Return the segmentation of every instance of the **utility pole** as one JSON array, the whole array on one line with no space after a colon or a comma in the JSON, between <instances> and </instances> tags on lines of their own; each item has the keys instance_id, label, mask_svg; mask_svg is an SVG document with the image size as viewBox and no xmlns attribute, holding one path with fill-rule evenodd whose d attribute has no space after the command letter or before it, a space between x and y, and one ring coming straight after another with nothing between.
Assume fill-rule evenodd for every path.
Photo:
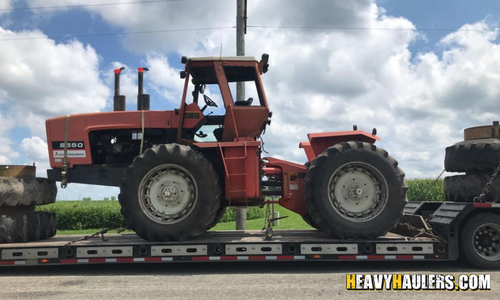
<instances>
[{"instance_id":1,"label":"utility pole","mask_svg":"<svg viewBox=\"0 0 500 300\"><path fill-rule=\"evenodd\" d=\"M236 34L236 48L237 56L245 56L245 40L247 17L247 0L237 0L237 11ZM245 230L246 228L247 211L245 206L245 208L236 208L236 230ZM237 100L245 100L245 82L237 82L236 90L236 94Z\"/></svg>"}]
</instances>

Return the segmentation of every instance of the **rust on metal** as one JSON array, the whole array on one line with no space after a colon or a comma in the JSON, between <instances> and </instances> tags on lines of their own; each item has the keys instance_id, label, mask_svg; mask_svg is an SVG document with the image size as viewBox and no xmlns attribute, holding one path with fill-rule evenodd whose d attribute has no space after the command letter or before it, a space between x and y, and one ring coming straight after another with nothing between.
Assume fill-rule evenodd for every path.
<instances>
[{"instance_id":1,"label":"rust on metal","mask_svg":"<svg viewBox=\"0 0 500 300\"><path fill-rule=\"evenodd\" d=\"M0 165L0 177L4 177L25 178L34 178L36 173L36 167L34 166L22 165Z\"/></svg>"},{"instance_id":2,"label":"rust on metal","mask_svg":"<svg viewBox=\"0 0 500 300\"><path fill-rule=\"evenodd\" d=\"M480 126L473 127L467 128L464 131L464 140L471 140L484 139L493 138L500 139L500 126L499 121L494 121L492 125Z\"/></svg>"}]
</instances>

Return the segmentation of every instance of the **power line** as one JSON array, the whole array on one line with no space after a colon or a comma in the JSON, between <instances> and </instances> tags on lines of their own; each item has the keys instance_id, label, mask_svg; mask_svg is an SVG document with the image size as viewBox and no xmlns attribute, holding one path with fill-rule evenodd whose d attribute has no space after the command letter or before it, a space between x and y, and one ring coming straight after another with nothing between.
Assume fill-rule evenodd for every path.
<instances>
[{"instance_id":1,"label":"power line","mask_svg":"<svg viewBox=\"0 0 500 300\"><path fill-rule=\"evenodd\" d=\"M145 1L141 1L121 2L105 3L91 4L71 5L51 6L29 7L17 7L5 9L0 9L1 12L10 11L16 11L35 10L50 9L73 8L96 7L107 6L126 5L143 4L162 3L175 2L179 2L190 1L188 0L149 0Z\"/></svg>"},{"instance_id":2,"label":"power line","mask_svg":"<svg viewBox=\"0 0 500 300\"><path fill-rule=\"evenodd\" d=\"M47 39L45 38L54 39L74 38L87 37L117 36L128 35L134 35L147 34L162 33L179 32L202 31L212 30L231 29L237 28L234 26L221 26L217 27L190 28L180 29L175 29L157 30L147 31L125 32L104 33L82 34L70 34L55 36L32 37L14 38L10 38L0 39L0 41L9 41L30 40ZM440 29L424 28L420 29L412 28L383 28L361 27L318 27L296 26L274 26L252 25L248 25L249 28L272 29L316 29L339 30L364 30L387 31L424 31L447 32L495 32L499 29L484 30L476 29Z\"/></svg>"},{"instance_id":3,"label":"power line","mask_svg":"<svg viewBox=\"0 0 500 300\"><path fill-rule=\"evenodd\" d=\"M212 30L231 29L237 28L234 26L221 26L217 27L192 28L178 29L155 30L149 31L123 32L105 33L83 34L70 34L55 36L32 37L16 38L10 38L0 39L0 41L35 40L48 38L51 39L78 38L83 37L94 37L111 36L134 35L147 34L162 33L179 32L202 31ZM364 30L387 31L424 31L447 32L495 32L499 29L486 30L474 29L438 29L424 28L420 29L412 28L383 28L361 27L318 27L296 26L273 26L249 25L248 28L273 29L316 29L339 30Z\"/></svg>"},{"instance_id":4,"label":"power line","mask_svg":"<svg viewBox=\"0 0 500 300\"><path fill-rule=\"evenodd\" d=\"M343 27L311 26L278 26L256 25L248 25L247 27L251 28L270 29L313 29L339 30L363 30L370 31L368 30L381 31L412 31L445 32L495 32L499 29L483 29L485 30L477 29L452 29L430 28L387 28L365 27Z\"/></svg>"},{"instance_id":5,"label":"power line","mask_svg":"<svg viewBox=\"0 0 500 300\"><path fill-rule=\"evenodd\" d=\"M159 30L149 31L123 32L121 33L106 33L86 34L82 34L76 35L70 34L58 36L29 37L21 38L14 38L0 39L0 41L10 41L29 40L48 39L46 38L53 39L73 38L82 37L92 37L113 36L128 35L145 34L162 33L179 32L198 31L213 30L228 29L232 29L236 26L222 26L220 27L212 27L198 28L176 29Z\"/></svg>"}]
</instances>

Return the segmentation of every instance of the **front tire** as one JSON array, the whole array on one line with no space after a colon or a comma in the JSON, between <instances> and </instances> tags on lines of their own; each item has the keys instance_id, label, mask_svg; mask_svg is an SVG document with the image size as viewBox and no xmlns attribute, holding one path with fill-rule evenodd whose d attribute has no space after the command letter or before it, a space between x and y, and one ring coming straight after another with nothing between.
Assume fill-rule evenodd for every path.
<instances>
[{"instance_id":1,"label":"front tire","mask_svg":"<svg viewBox=\"0 0 500 300\"><path fill-rule=\"evenodd\" d=\"M135 158L132 164L126 170L119 197L122 213L129 228L135 231L141 238L152 241L179 241L202 234L213 224L221 203L221 190L219 178L212 165L202 154L187 146L175 144L167 144L148 149L142 155Z\"/></svg>"},{"instance_id":2,"label":"front tire","mask_svg":"<svg viewBox=\"0 0 500 300\"><path fill-rule=\"evenodd\" d=\"M404 175L397 162L384 150L368 143L351 141L337 144L323 151L312 163L306 174L305 185L305 200L310 215L321 230L335 237L342 238L373 238L384 235L396 226L398 220L402 217L405 204L407 187L404 181Z\"/></svg>"}]
</instances>

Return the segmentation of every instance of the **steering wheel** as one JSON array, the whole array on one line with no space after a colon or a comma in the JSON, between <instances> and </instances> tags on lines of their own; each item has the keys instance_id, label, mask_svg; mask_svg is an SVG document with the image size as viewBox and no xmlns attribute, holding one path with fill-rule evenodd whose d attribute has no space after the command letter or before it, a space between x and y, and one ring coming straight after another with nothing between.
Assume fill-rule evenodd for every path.
<instances>
[{"instance_id":1,"label":"steering wheel","mask_svg":"<svg viewBox=\"0 0 500 300\"><path fill-rule=\"evenodd\" d=\"M208 96L204 95L202 96L204 96L204 100L207 106L216 107L218 107L216 103L211 99Z\"/></svg>"}]
</instances>

